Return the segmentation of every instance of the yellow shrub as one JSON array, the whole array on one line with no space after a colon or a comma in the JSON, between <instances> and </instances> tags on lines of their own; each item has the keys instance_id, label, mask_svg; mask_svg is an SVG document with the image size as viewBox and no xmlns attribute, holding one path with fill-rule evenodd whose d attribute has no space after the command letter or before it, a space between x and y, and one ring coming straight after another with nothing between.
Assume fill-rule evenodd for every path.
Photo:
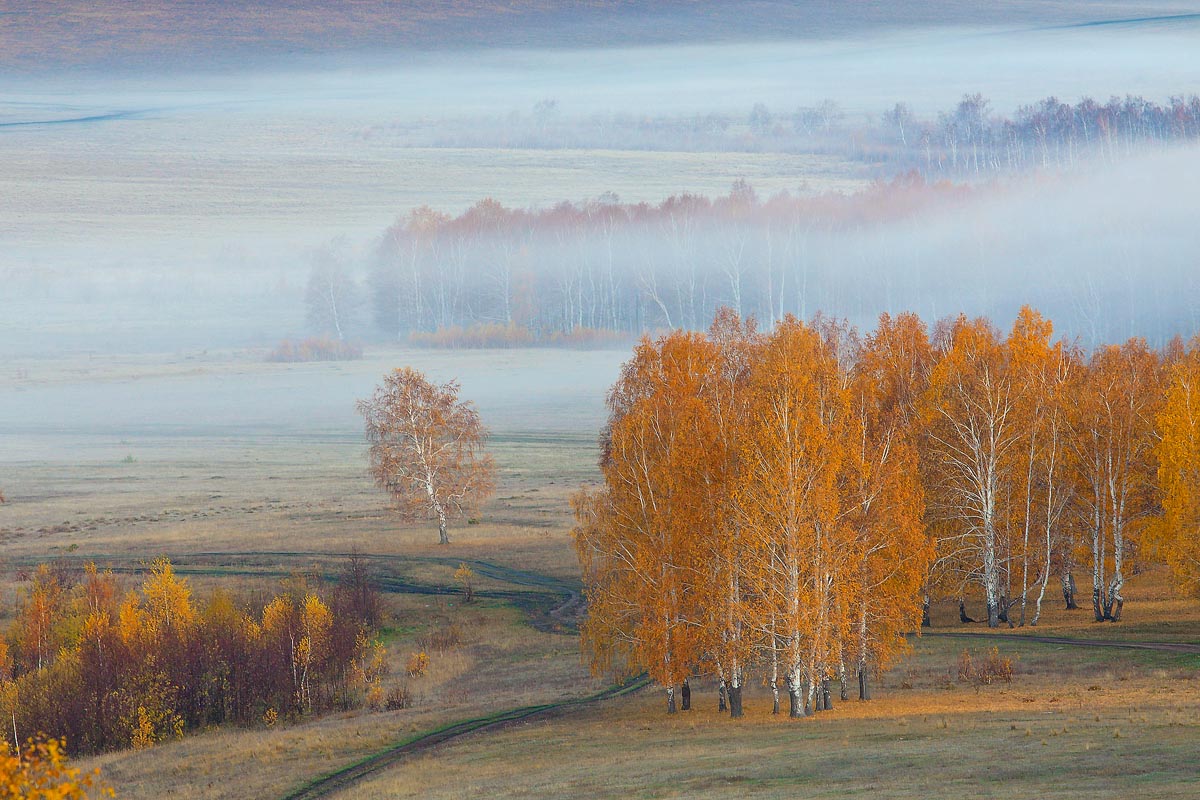
<instances>
[{"instance_id":1,"label":"yellow shrub","mask_svg":"<svg viewBox=\"0 0 1200 800\"><path fill-rule=\"evenodd\" d=\"M409 676L414 678L424 676L429 666L429 659L426 652L422 651L413 654L409 657L406 668Z\"/></svg>"}]
</instances>

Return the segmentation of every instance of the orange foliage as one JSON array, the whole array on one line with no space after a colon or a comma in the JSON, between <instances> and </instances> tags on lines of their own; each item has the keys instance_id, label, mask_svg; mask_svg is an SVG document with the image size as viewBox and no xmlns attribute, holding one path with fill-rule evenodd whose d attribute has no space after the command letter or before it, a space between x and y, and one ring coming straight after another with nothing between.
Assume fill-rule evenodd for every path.
<instances>
[{"instance_id":1,"label":"orange foliage","mask_svg":"<svg viewBox=\"0 0 1200 800\"><path fill-rule=\"evenodd\" d=\"M382 700L378 679L387 665L369 632L379 619L363 577L352 564L334 594L334 611L311 589L292 597L291 588L265 606L259 621L254 611L222 591L214 594L205 606L198 606L186 581L177 576L169 560L153 561L140 589L128 592L123 599L116 576L87 564L81 582L63 586L48 567L39 568L6 640L0 637L0 714L19 731L46 731L66 739L84 753L120 747L146 748L191 729L228 722L258 722L267 710L292 714Z\"/></svg>"},{"instance_id":2,"label":"orange foliage","mask_svg":"<svg viewBox=\"0 0 1200 800\"><path fill-rule=\"evenodd\" d=\"M266 361L287 363L292 362L337 361L357 360L362 358L363 352L361 345L327 337L312 337L302 340L285 339L267 356Z\"/></svg>"},{"instance_id":3,"label":"orange foliage","mask_svg":"<svg viewBox=\"0 0 1200 800\"><path fill-rule=\"evenodd\" d=\"M86 800L90 797L116 797L113 789L101 781L99 768L88 774L84 774L67 764L65 742L58 739L27 741L19 755L6 751L0 752L0 785L5 797L22 798L29 800Z\"/></svg>"},{"instance_id":4,"label":"orange foliage","mask_svg":"<svg viewBox=\"0 0 1200 800\"><path fill-rule=\"evenodd\" d=\"M899 433L894 411L884 425L878 374L859 373L857 337L850 327L820 319L813 327L788 317L766 338L728 311L720 313L708 337L680 332L641 342L609 396L610 422L603 439L604 489L574 496L576 548L584 570L590 612L583 633L595 670L646 671L668 689L668 710L673 709L671 689L700 666L710 669L729 685L731 713L738 716L744 671L755 663L771 663L773 683L782 667L796 711L800 703L813 704L817 685L853 659L862 670L887 663L919 609L915 591L924 577L930 550L920 523L922 506L913 450Z\"/></svg>"},{"instance_id":5,"label":"orange foliage","mask_svg":"<svg viewBox=\"0 0 1200 800\"><path fill-rule=\"evenodd\" d=\"M1177 343L1160 356L1139 340L1098 349L1087 361L1075 346L1053 339L1053 325L1032 308L1023 308L1007 337L985 319L952 318L939 323L932 338L916 315L882 316L877 330L863 340L849 324L818 316L808 325L788 315L765 336L728 309L720 312L707 336L681 332L641 340L608 397L610 416L602 440L603 487L574 495L575 540L590 608L582 639L594 670L632 674L644 670L669 690L698 671L714 674L728 690L732 715L740 714L740 690L746 669L763 668L773 688L786 680L794 714L829 703L827 681L856 671L864 700L869 672L886 668L907 648L906 635L924 623L921 606L938 589L962 599L970 584L983 586L990 624L1036 624L1052 573L1058 573L1070 601L1080 533L1090 533L1096 619L1120 619L1124 573L1145 529L1186 582L1199 574L1195 531L1200 519L1200 412L1200 339L1187 350ZM997 657L978 668L1008 681L1012 667ZM1152 525L1157 489L1161 491L1164 517ZM1167 365L1172 386L1162 388Z\"/></svg>"},{"instance_id":6,"label":"orange foliage","mask_svg":"<svg viewBox=\"0 0 1200 800\"><path fill-rule=\"evenodd\" d=\"M406 519L424 515L437 519L441 544L448 544L447 524L450 519L465 516L494 491L494 463L483 450L488 434L471 402L458 401L458 383L433 384L413 368L401 368L389 373L370 399L359 401L357 408L365 420L371 471L377 484L391 495L399 511Z\"/></svg>"},{"instance_id":7,"label":"orange foliage","mask_svg":"<svg viewBox=\"0 0 1200 800\"><path fill-rule=\"evenodd\" d=\"M1200 338L1193 339L1186 353L1181 356L1172 367L1164 404L1158 415L1157 426L1159 437L1156 452L1158 463L1158 477L1164 514L1158 529L1157 544L1162 555L1172 569L1179 587L1189 595L1200 596Z\"/></svg>"}]
</instances>

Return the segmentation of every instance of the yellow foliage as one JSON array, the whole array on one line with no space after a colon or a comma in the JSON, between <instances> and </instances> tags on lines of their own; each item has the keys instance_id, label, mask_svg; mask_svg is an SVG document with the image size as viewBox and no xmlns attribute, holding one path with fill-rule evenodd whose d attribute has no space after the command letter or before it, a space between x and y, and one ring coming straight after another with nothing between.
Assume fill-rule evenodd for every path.
<instances>
[{"instance_id":1,"label":"yellow foliage","mask_svg":"<svg viewBox=\"0 0 1200 800\"><path fill-rule=\"evenodd\" d=\"M1192 342L1188 353L1173 366L1164 404L1157 418L1159 439L1156 449L1158 464L1158 479L1162 497L1163 517L1155 532L1159 550L1172 569L1179 587L1191 595L1200 595L1200 337Z\"/></svg>"},{"instance_id":2,"label":"yellow foliage","mask_svg":"<svg viewBox=\"0 0 1200 800\"><path fill-rule=\"evenodd\" d=\"M406 667L406 671L410 677L421 677L426 674L429 664L429 659L427 654L423 651L412 654L409 658Z\"/></svg>"},{"instance_id":3,"label":"yellow foliage","mask_svg":"<svg viewBox=\"0 0 1200 800\"><path fill-rule=\"evenodd\" d=\"M0 789L6 797L23 798L27 800L85 800L90 797L115 797L114 790L101 781L99 768L88 774L83 774L77 769L68 766L65 751L65 742L57 739L36 742L31 741L26 744L19 757L6 751L0 754Z\"/></svg>"},{"instance_id":4,"label":"yellow foliage","mask_svg":"<svg viewBox=\"0 0 1200 800\"><path fill-rule=\"evenodd\" d=\"M264 633L271 635L277 635L290 629L295 612L294 603L290 595L283 594L276 597L263 609L261 627Z\"/></svg>"},{"instance_id":5,"label":"yellow foliage","mask_svg":"<svg viewBox=\"0 0 1200 800\"><path fill-rule=\"evenodd\" d=\"M6 641L0 637L0 684L11 679L13 670L12 658Z\"/></svg>"},{"instance_id":6,"label":"yellow foliage","mask_svg":"<svg viewBox=\"0 0 1200 800\"><path fill-rule=\"evenodd\" d=\"M473 585L474 571L464 562L461 561L453 576L455 581L462 586L465 597L465 601L469 603L473 600Z\"/></svg>"},{"instance_id":7,"label":"yellow foliage","mask_svg":"<svg viewBox=\"0 0 1200 800\"><path fill-rule=\"evenodd\" d=\"M191 597L191 590L186 580L177 578L168 558L160 558L153 562L149 576L143 584L143 591L146 596L150 620L159 633L170 631L177 634L187 631L195 621L196 613Z\"/></svg>"},{"instance_id":8,"label":"yellow foliage","mask_svg":"<svg viewBox=\"0 0 1200 800\"><path fill-rule=\"evenodd\" d=\"M137 711L137 719L134 725L131 736L131 744L134 749L145 749L153 746L157 740L150 716L144 706L138 706Z\"/></svg>"},{"instance_id":9,"label":"yellow foliage","mask_svg":"<svg viewBox=\"0 0 1200 800\"><path fill-rule=\"evenodd\" d=\"M141 606L140 599L137 593L130 591L120 608L118 615L118 627L122 639L127 645L144 640L148 627L148 622L145 610Z\"/></svg>"}]
</instances>

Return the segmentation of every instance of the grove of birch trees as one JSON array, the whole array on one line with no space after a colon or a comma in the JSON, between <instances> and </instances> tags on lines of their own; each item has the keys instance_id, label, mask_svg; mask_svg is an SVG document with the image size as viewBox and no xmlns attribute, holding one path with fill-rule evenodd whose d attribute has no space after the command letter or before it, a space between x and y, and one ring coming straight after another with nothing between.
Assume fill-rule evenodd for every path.
<instances>
[{"instance_id":1,"label":"grove of birch trees","mask_svg":"<svg viewBox=\"0 0 1200 800\"><path fill-rule=\"evenodd\" d=\"M1097 622L1121 620L1127 577L1152 560L1164 557L1187 589L1196 590L1200 489L1200 338L1187 347L1177 340L1160 352L1138 339L1087 351L1054 337L1052 323L1026 306L1005 336L988 319L947 318L930 328L914 314L884 315L869 335L820 314L808 323L786 314L768 333L724 308L706 334L678 331L640 342L607 399L611 415L602 437L602 487L575 495L575 539L590 608L582 640L596 671L631 674L645 671L667 690L668 711L675 711L677 685L689 703L691 678L713 676L733 717L742 715L742 690L752 672L772 689L775 713L785 689L793 717L830 707L832 680L845 700L855 682L860 699L870 699L870 679L907 649L906 635L928 624L931 600L967 602L982 596L988 626L1038 625L1047 595L1060 591L1066 608L1076 608L1076 574L1091 574L1091 614Z\"/></svg>"}]
</instances>

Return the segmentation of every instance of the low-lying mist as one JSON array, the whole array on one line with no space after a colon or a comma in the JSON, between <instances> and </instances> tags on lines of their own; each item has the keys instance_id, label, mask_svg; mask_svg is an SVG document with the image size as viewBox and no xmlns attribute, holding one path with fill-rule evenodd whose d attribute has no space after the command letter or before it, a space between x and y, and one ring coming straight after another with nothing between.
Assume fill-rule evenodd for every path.
<instances>
[{"instance_id":1,"label":"low-lying mist","mask_svg":"<svg viewBox=\"0 0 1200 800\"><path fill-rule=\"evenodd\" d=\"M1053 94L1065 102L1140 93L1160 105L1193 89L1196 18L1169 4L1142 17L1126 6L1064 4L1000 25L994 16L949 15L953 25L932 25L891 10L880 24L816 26L802 38L707 41L688 34L668 43L607 46L536 42L538 48L480 47L347 50L288 60L247 58L219 69L109 70L102 65L31 72L0 89L0 351L6 357L101 351L154 351L259 346L312 331L304 304L319 253L332 251L360 297L348 329L358 338L396 341L409 331L480 322L508 324L520 285L504 284L487 236L422 264L437 280L403 289L401 263L380 245L385 229L425 205L454 217L489 196L509 208L551 210L559 201L656 205L681 192L717 197L743 178L763 204L782 190L795 197L851 196L913 161L882 162L871 148L838 146L876 128L898 102L932 126L966 94L981 92L1000 116ZM1024 302L1037 304L1065 330L1092 340L1142 333L1155 340L1196 327L1186 210L1195 200L1195 148L1130 156L1140 145L1124 142L1117 158L1073 164L1064 176L1052 161L1039 178L937 172L978 183L966 199L854 225L798 216L768 233L753 220L709 226L684 243L661 225L631 224L597 238L596 231L530 234L520 268L529 274L544 329L601 324L631 330L702 324L716 304L732 304L763 319L820 309L866 324L880 311L911 308L931 317L960 310L1005 318ZM754 134L757 103L788 133L812 113L821 141ZM731 119L717 140L677 132L671 120ZM602 261L612 277L610 312L601 312L591 285ZM405 322L400 300L419 311ZM845 127L829 125L830 107Z\"/></svg>"}]
</instances>

